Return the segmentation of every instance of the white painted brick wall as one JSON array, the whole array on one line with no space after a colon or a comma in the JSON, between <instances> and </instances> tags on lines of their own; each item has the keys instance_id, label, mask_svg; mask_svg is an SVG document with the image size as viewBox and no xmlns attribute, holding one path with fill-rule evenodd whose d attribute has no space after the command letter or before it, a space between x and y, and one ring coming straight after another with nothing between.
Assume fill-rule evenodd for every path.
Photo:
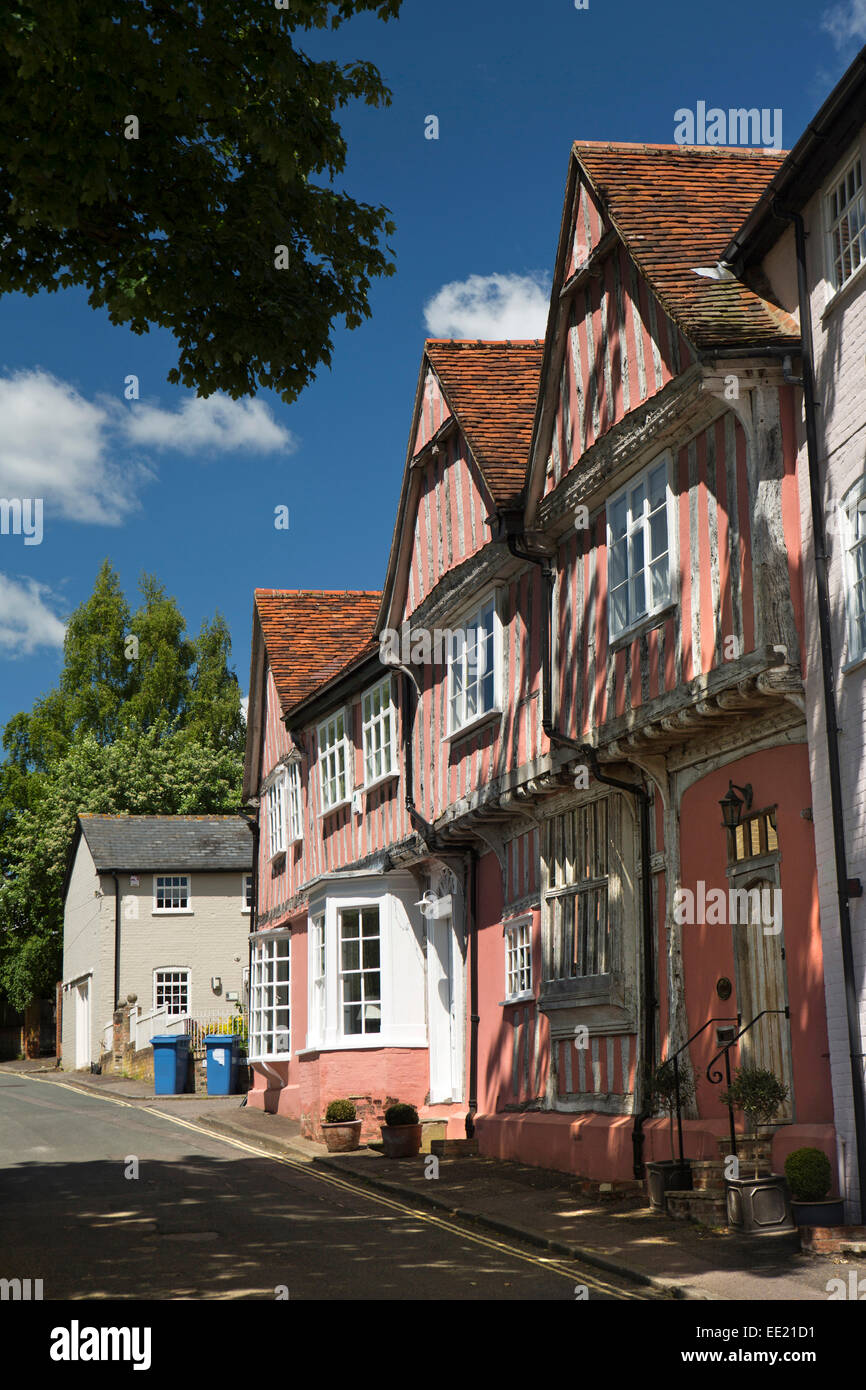
<instances>
[{"instance_id":1,"label":"white painted brick wall","mask_svg":"<svg viewBox=\"0 0 866 1390\"><path fill-rule=\"evenodd\" d=\"M819 448L826 514L866 470L866 270L831 304L822 190L804 210L814 345ZM803 421L801 417L799 471L807 635L806 691L819 897L824 948L825 987L836 1129L846 1146L849 1193L856 1199L852 1087L840 941L816 597L808 469ZM830 595L836 675L836 698L841 733L839 742L849 877L866 881L866 663L844 672L848 651L841 539L833 528L828 536ZM850 902L856 977L861 987L861 1019L866 1037L866 898ZM866 126L857 139L866 168ZM860 1220L860 1212L852 1202L848 1219ZM793 239L788 232L784 247L793 255ZM835 174L855 151L852 145ZM780 267L773 265L775 283Z\"/></svg>"}]
</instances>

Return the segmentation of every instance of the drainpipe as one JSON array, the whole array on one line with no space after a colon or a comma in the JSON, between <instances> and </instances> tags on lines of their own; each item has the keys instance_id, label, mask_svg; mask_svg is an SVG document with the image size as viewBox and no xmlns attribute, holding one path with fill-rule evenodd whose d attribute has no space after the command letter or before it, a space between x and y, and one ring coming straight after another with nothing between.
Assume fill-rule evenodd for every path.
<instances>
[{"instance_id":1,"label":"drainpipe","mask_svg":"<svg viewBox=\"0 0 866 1390\"><path fill-rule=\"evenodd\" d=\"M866 1100L864 1096L863 1039L860 1027L854 958L851 931L847 857L845 841L832 640L825 524L819 467L816 406L814 384L812 323L806 264L806 234L802 216L774 202L772 211L783 220L793 223L795 232L802 366L802 380L820 641L823 692L835 865L851 1074L860 1207L862 1214L866 1200Z\"/></svg>"},{"instance_id":2,"label":"drainpipe","mask_svg":"<svg viewBox=\"0 0 866 1390\"><path fill-rule=\"evenodd\" d=\"M512 534L507 537L509 550L517 558L540 566L545 589L546 620L541 625L542 653L542 728L550 742L570 749L587 762L595 779L603 784L630 793L635 799L639 813L640 848L642 869L641 911L644 976L642 995L642 1010L644 1066L651 1064L655 1054L655 1012L657 1005L655 986L655 958L650 870L651 848L650 819L650 797L644 786L613 777L601 771L595 748L572 739L555 728L553 718L551 642L554 571L549 559L520 549L517 537ZM651 1114L643 1099L644 1086L641 1076L637 1074L633 1134L633 1171L636 1178L644 1177L643 1150L643 1123Z\"/></svg>"}]
</instances>

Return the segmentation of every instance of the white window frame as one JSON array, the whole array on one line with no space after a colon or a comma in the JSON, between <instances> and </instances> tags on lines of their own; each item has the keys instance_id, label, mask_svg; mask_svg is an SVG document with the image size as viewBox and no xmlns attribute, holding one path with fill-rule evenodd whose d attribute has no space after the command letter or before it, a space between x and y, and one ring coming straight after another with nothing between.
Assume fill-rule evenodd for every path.
<instances>
[{"instance_id":1,"label":"white window frame","mask_svg":"<svg viewBox=\"0 0 866 1390\"><path fill-rule=\"evenodd\" d=\"M266 803L268 826L268 849L270 861L286 851L286 808L287 790L285 773L281 771L273 779L266 789Z\"/></svg>"},{"instance_id":2,"label":"white window frame","mask_svg":"<svg viewBox=\"0 0 866 1390\"><path fill-rule=\"evenodd\" d=\"M394 701L392 678L390 674L363 692L361 700L362 743L364 786L370 788L398 774L396 742L396 709ZM369 774L369 763L377 752L381 754L382 770L373 776ZM366 704L379 694L379 712L368 714ZM388 729L387 740L385 734L386 720ZM378 735L378 745L374 741Z\"/></svg>"},{"instance_id":3,"label":"white window frame","mask_svg":"<svg viewBox=\"0 0 866 1390\"><path fill-rule=\"evenodd\" d=\"M351 752L352 746L349 739L350 719L348 707L342 707L317 725L317 738L319 781L321 804L320 815L324 816L351 801L354 784ZM344 792L343 797L333 797L330 787L337 791L340 777L338 762L341 757ZM332 756L334 760L333 776L326 774L326 765ZM341 738L335 731L341 718L343 730ZM333 742L330 737L331 728L334 732Z\"/></svg>"},{"instance_id":4,"label":"white window frame","mask_svg":"<svg viewBox=\"0 0 866 1390\"><path fill-rule=\"evenodd\" d=\"M534 984L532 960L532 915L526 915L504 923L503 932L505 955L505 1003L512 1003L534 998ZM514 983L518 988L511 988Z\"/></svg>"},{"instance_id":5,"label":"white window frame","mask_svg":"<svg viewBox=\"0 0 866 1390\"><path fill-rule=\"evenodd\" d=\"M287 807L288 839L290 844L294 844L303 839L303 807L302 788L299 762L293 762L288 765L285 790Z\"/></svg>"},{"instance_id":6,"label":"white window frame","mask_svg":"<svg viewBox=\"0 0 866 1390\"><path fill-rule=\"evenodd\" d=\"M252 900L254 889L253 872L242 874L241 883L241 909L242 913L247 914L251 913L252 907ZM248 880L250 885L249 904L247 901L247 884Z\"/></svg>"},{"instance_id":7,"label":"white window frame","mask_svg":"<svg viewBox=\"0 0 866 1390\"><path fill-rule=\"evenodd\" d=\"M448 631L445 669L447 720L448 737L458 735L502 712L502 696L501 692L503 628L501 619L499 590L493 589L480 604L476 601L470 609L454 620ZM477 663L470 664L468 658L471 648L464 638L470 629L479 629L481 617L492 608L492 620L493 688L490 706L466 715L466 695L470 688L479 689L488 672ZM462 717L456 717L454 707L455 694L464 696ZM459 668L463 682L457 692L454 688L454 674ZM466 678L470 668L474 672L471 683Z\"/></svg>"},{"instance_id":8,"label":"white window frame","mask_svg":"<svg viewBox=\"0 0 866 1390\"><path fill-rule=\"evenodd\" d=\"M183 985L186 995L186 1008L177 1012L166 1010L167 1016L174 1018L187 1016L191 1014L192 991L191 980L191 971L190 967L170 966L161 966L153 969L153 984L152 989L153 1007L156 1012L162 1007L158 1002L159 976L184 976Z\"/></svg>"},{"instance_id":9,"label":"white window frame","mask_svg":"<svg viewBox=\"0 0 866 1390\"><path fill-rule=\"evenodd\" d=\"M191 915L193 911L191 889L191 878L190 874L174 873L153 874L153 915ZM158 906L158 881L168 879L184 880L186 884L186 907L172 907Z\"/></svg>"},{"instance_id":10,"label":"white window frame","mask_svg":"<svg viewBox=\"0 0 866 1390\"><path fill-rule=\"evenodd\" d=\"M287 931L261 933L261 939L254 935L252 945L252 970L249 999L249 1061L288 1061L291 1057L291 934ZM286 980L266 979L263 967L283 962L287 962ZM263 1044L266 1035L284 1035L286 1048L265 1050ZM268 1001L269 992L281 985L285 986L287 1002L284 1006ZM285 1014L285 1027L278 1025L282 1014Z\"/></svg>"},{"instance_id":11,"label":"white window frame","mask_svg":"<svg viewBox=\"0 0 866 1390\"><path fill-rule=\"evenodd\" d=\"M675 499L672 484L672 455L669 449L654 458L625 484L608 498L605 506L607 577L608 636L610 642L616 642L642 627L648 621L671 605L675 598L676 534ZM651 590L650 517L663 511L661 505L651 514L644 508L637 519L632 513L632 493L642 485L648 502L648 482L651 474L663 467L665 478L665 493L664 512L666 529L667 583L665 593L653 603L649 602ZM628 601L631 607L633 585L639 572L643 577L645 606L640 612L629 616L622 626L615 626L614 587L611 582L614 541L611 520L612 511L624 498L626 505L626 532L624 537L626 558L625 581L615 588L625 587ZM643 538L643 564L640 571L631 569L632 540L640 533Z\"/></svg>"},{"instance_id":12,"label":"white window frame","mask_svg":"<svg viewBox=\"0 0 866 1390\"><path fill-rule=\"evenodd\" d=\"M847 666L859 663L866 655L866 640L861 641L858 632L858 620L866 615L866 586L862 580L863 612L858 616L855 591L858 582L853 554L854 550L862 550L866 568L866 474L862 474L846 492L840 502L843 539L843 577L847 623ZM854 538L853 517L859 511L863 519L863 536L859 540Z\"/></svg>"},{"instance_id":13,"label":"white window frame","mask_svg":"<svg viewBox=\"0 0 866 1390\"><path fill-rule=\"evenodd\" d=\"M337 906L337 939L338 1035L341 1039L358 1039L381 1038L383 1031L383 947L385 943L382 903L360 905L346 902ZM347 969L343 967L343 916L349 913L358 913L358 918L359 966ZM357 1031L347 1031L345 1027L345 1011L360 1004L362 1011L362 1028ZM344 993L345 981L348 976L361 976L361 999L346 1001ZM372 940L378 941L378 965L373 967L364 966L363 942ZM375 937L363 933L363 914L376 911L378 930ZM366 1007L378 1008L378 1029L366 1028ZM378 974L378 991L366 997L366 975Z\"/></svg>"},{"instance_id":14,"label":"white window frame","mask_svg":"<svg viewBox=\"0 0 866 1390\"><path fill-rule=\"evenodd\" d=\"M309 991L307 1048L314 1048L322 1045L325 1037L327 1001L327 964L328 958L327 945L326 914L324 906L308 918L308 977Z\"/></svg>"},{"instance_id":15,"label":"white window frame","mask_svg":"<svg viewBox=\"0 0 866 1390\"><path fill-rule=\"evenodd\" d=\"M826 270L831 300L848 286L861 272L866 264L866 245L860 255L859 264L839 281L836 269L837 258L834 241L835 230L856 200L860 205L861 224L855 237L848 244L849 249L859 241L862 246L866 241L866 185L863 181L863 165L866 161L859 145L839 168L838 172L826 184L822 199L825 238ZM860 188L844 206L843 210L834 219L831 200L859 164L860 166Z\"/></svg>"}]
</instances>

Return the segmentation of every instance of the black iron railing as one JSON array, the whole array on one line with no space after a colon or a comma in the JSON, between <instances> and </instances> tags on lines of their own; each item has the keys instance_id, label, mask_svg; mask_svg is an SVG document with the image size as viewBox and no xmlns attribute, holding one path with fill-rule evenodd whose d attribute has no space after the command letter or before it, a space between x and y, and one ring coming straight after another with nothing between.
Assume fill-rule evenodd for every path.
<instances>
[{"instance_id":1,"label":"black iron railing","mask_svg":"<svg viewBox=\"0 0 866 1390\"><path fill-rule=\"evenodd\" d=\"M786 1018L790 1017L788 1005L783 1009L773 1009L763 1010L741 1028L741 1015L724 1017L716 1016L710 1018L673 1054L662 1062L662 1066L673 1063L675 1086L675 1102L680 1164L684 1163L682 1121L682 1112L679 1057L699 1035L714 1023L736 1024L738 1031L713 1057L706 1068L707 1079L713 1084L719 1084L726 1079L729 1090L731 1082L730 1050L762 1017L772 1014L783 1014ZM737 1149L733 1106L728 1105L732 1155L737 1155ZM724 1074L720 1070L712 1071L714 1064L724 1056Z\"/></svg>"},{"instance_id":2,"label":"black iron railing","mask_svg":"<svg viewBox=\"0 0 866 1390\"><path fill-rule=\"evenodd\" d=\"M726 1078L729 1089L731 1080L729 1054L731 1048L762 1018L769 1015L783 1014L787 1020L790 1016L789 1007L785 1005L784 1009L764 1009L747 1024L739 1029L738 1033L711 1059L706 1068L707 1079L713 1084L719 1084ZM733 1108L728 1104L731 1144L731 1154L737 1156L737 1147ZM713 1065L723 1056L725 1063L725 1076L719 1071L712 1071Z\"/></svg>"}]
</instances>

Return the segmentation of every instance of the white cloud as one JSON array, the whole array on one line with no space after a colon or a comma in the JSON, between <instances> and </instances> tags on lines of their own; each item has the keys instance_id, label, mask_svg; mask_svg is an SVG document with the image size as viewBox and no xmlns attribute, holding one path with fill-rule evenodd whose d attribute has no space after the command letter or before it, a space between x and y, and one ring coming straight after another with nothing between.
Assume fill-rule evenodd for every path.
<instances>
[{"instance_id":1,"label":"white cloud","mask_svg":"<svg viewBox=\"0 0 866 1390\"><path fill-rule=\"evenodd\" d=\"M831 36L838 49L842 49L853 43L861 44L866 40L866 0L847 0L847 2L831 6L821 20L821 28Z\"/></svg>"},{"instance_id":2,"label":"white cloud","mask_svg":"<svg viewBox=\"0 0 866 1390\"><path fill-rule=\"evenodd\" d=\"M40 647L62 647L65 633L65 625L45 600L52 595L48 587L30 579L17 580L0 572L0 651L6 656L28 655Z\"/></svg>"},{"instance_id":3,"label":"white cloud","mask_svg":"<svg viewBox=\"0 0 866 1390\"><path fill-rule=\"evenodd\" d=\"M515 339L540 338L544 336L547 320L549 297L549 281L541 275L492 274L486 276L476 275L444 285L424 307L424 316L428 333L435 337L481 339Z\"/></svg>"},{"instance_id":4,"label":"white cloud","mask_svg":"<svg viewBox=\"0 0 866 1390\"><path fill-rule=\"evenodd\" d=\"M182 453L247 452L289 452L297 446L292 434L275 420L264 401L235 401L218 394L205 399L187 396L176 411L132 402L126 405L106 397L91 402L70 385L42 369L21 370L0 378L0 497L42 498L46 512L69 520L117 526L137 507L140 490L157 474L142 455L148 449L174 449Z\"/></svg>"},{"instance_id":5,"label":"white cloud","mask_svg":"<svg viewBox=\"0 0 866 1390\"><path fill-rule=\"evenodd\" d=\"M236 401L218 393L206 398L187 397L177 412L143 405L133 406L126 414L125 435L135 444L174 449L187 453L209 450L225 452L245 450L260 453L295 450L297 444L292 434L275 420L264 402L253 399Z\"/></svg>"},{"instance_id":6,"label":"white cloud","mask_svg":"<svg viewBox=\"0 0 866 1390\"><path fill-rule=\"evenodd\" d=\"M109 453L110 416L106 407L87 401L73 387L38 369L17 372L0 380L0 497L43 497L46 508L75 521L118 524L135 505L135 492L150 473L141 463L123 468Z\"/></svg>"},{"instance_id":7,"label":"white cloud","mask_svg":"<svg viewBox=\"0 0 866 1390\"><path fill-rule=\"evenodd\" d=\"M241 711L245 724L248 720L249 696L241 698Z\"/></svg>"}]
</instances>

